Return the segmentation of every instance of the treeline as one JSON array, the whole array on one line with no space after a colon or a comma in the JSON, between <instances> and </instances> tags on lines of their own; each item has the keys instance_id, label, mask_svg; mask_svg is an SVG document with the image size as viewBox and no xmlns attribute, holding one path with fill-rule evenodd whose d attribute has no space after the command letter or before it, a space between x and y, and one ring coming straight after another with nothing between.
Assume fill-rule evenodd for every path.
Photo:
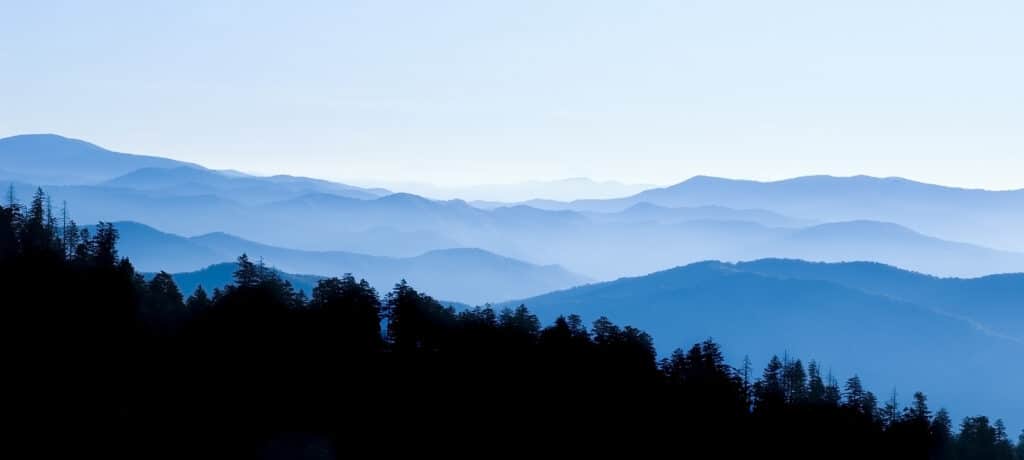
<instances>
[{"instance_id":1,"label":"treeline","mask_svg":"<svg viewBox=\"0 0 1024 460\"><path fill-rule=\"evenodd\" d=\"M11 195L0 209L0 276L6 316L3 327L15 353L17 412L38 438L27 438L38 448L40 440L75 452L139 458L197 456L268 458L327 458L372 451L398 453L399 445L425 452L466 452L478 455L668 455L704 458L887 458L1024 460L1024 432L1014 445L1002 422L981 416L965 418L956 426L943 408L933 413L924 394L917 392L904 408L894 396L880 402L855 375L841 383L817 362L777 356L756 376L748 361L738 368L728 365L717 343L708 340L659 360L649 334L599 318L587 327L577 315L564 316L545 326L525 307L496 310L489 306L457 311L401 282L383 296L351 275L321 280L310 294L296 290L273 270L240 256L233 285L207 293L201 286L185 298L167 272L146 279L117 253L117 228L101 222L93 233L80 229L61 212L58 218L41 189L25 207Z\"/></svg>"}]
</instances>

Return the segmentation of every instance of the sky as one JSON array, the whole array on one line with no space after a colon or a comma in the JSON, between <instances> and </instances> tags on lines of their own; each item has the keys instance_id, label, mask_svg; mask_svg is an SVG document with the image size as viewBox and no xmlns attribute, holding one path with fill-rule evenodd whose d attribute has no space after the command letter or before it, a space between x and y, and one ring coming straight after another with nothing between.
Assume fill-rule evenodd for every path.
<instances>
[{"instance_id":1,"label":"sky","mask_svg":"<svg viewBox=\"0 0 1024 460\"><path fill-rule=\"evenodd\" d=\"M0 136L47 132L83 139L119 151L153 154L256 173L288 173L366 184L413 182L446 186L584 177L630 183L671 184L698 174L768 180L812 174L898 176L940 184L993 189L1024 188L1024 20L1024 3L1018 0L928 1L873 0L545 1L190 1L0 1Z\"/></svg>"}]
</instances>

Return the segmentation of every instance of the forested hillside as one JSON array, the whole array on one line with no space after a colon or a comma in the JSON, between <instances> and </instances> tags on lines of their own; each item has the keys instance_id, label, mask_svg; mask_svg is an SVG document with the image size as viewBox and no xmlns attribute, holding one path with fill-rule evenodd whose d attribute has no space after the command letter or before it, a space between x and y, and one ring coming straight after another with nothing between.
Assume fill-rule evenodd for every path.
<instances>
[{"instance_id":1,"label":"forested hillside","mask_svg":"<svg viewBox=\"0 0 1024 460\"><path fill-rule=\"evenodd\" d=\"M836 376L827 371L832 366L781 353L760 372L723 353L720 345L709 339L659 358L652 337L635 327L617 325L602 316L586 327L578 315L563 315L545 325L524 306L497 310L486 306L455 311L403 282L382 295L353 275L319 280L307 298L276 274L241 255L229 287L182 294L169 274L160 272L147 281L117 251L118 229L102 222L91 233L55 214L41 190L24 207L12 198L0 210L0 277L7 319L3 322L14 353L15 401L11 412L33 436L15 440L37 450L43 446L81 456L121 457L320 458L415 449L421 453L469 453L478 456L519 453L530 455L651 455L655 452L695 458L848 458L1024 459L1024 432L1015 444L1001 421L980 415L953 421L942 405L917 392L906 406L870 392L857 375ZM987 391L980 380L972 391Z\"/></svg>"}]
</instances>

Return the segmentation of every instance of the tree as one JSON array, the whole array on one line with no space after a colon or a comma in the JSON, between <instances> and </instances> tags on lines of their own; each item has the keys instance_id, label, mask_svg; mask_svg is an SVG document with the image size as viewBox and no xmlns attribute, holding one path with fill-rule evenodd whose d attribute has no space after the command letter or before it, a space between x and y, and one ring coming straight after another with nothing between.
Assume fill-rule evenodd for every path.
<instances>
[{"instance_id":1,"label":"tree","mask_svg":"<svg viewBox=\"0 0 1024 460\"><path fill-rule=\"evenodd\" d=\"M112 223L100 222L96 227L96 232L91 241L91 249L93 261L97 266L104 267L113 267L118 260L118 255L116 245L120 235Z\"/></svg>"},{"instance_id":2,"label":"tree","mask_svg":"<svg viewBox=\"0 0 1024 460\"><path fill-rule=\"evenodd\" d=\"M783 385L783 379L784 365L777 355L772 357L762 373L762 378L754 384L755 406L755 410L764 412L774 410L782 407L785 402L785 393Z\"/></svg>"},{"instance_id":3,"label":"tree","mask_svg":"<svg viewBox=\"0 0 1024 460\"><path fill-rule=\"evenodd\" d=\"M394 349L401 352L420 351L438 351L443 347L456 320L454 310L443 306L431 297L418 292L402 279L387 296L385 310L387 321L387 335Z\"/></svg>"},{"instance_id":4,"label":"tree","mask_svg":"<svg viewBox=\"0 0 1024 460\"><path fill-rule=\"evenodd\" d=\"M157 274L146 284L139 274L137 281L144 293L143 298L143 304L140 309L143 322L152 334L159 335L171 335L184 318L185 311L182 295L171 275L166 272L162 271Z\"/></svg>"},{"instance_id":5,"label":"tree","mask_svg":"<svg viewBox=\"0 0 1024 460\"><path fill-rule=\"evenodd\" d=\"M929 448L932 459L947 459L952 457L954 447L953 442L952 421L947 410L942 408L937 411L935 417L931 420L930 431L931 440Z\"/></svg>"},{"instance_id":6,"label":"tree","mask_svg":"<svg viewBox=\"0 0 1024 460\"><path fill-rule=\"evenodd\" d=\"M21 223L19 241L23 252L36 255L44 253L52 246L52 241L53 235L48 233L46 206L45 204L47 200L46 195L41 188L37 188L26 213Z\"/></svg>"},{"instance_id":7,"label":"tree","mask_svg":"<svg viewBox=\"0 0 1024 460\"><path fill-rule=\"evenodd\" d=\"M930 419L931 413L927 404L927 397L921 392L919 391L914 393L912 405L907 410L907 418L914 421L922 423L928 423Z\"/></svg>"},{"instance_id":8,"label":"tree","mask_svg":"<svg viewBox=\"0 0 1024 460\"><path fill-rule=\"evenodd\" d=\"M294 293L293 300L293 307L298 309L305 308L308 302L308 297L305 292L305 291L301 289Z\"/></svg>"},{"instance_id":9,"label":"tree","mask_svg":"<svg viewBox=\"0 0 1024 460\"><path fill-rule=\"evenodd\" d=\"M11 259L17 254L19 249L18 232L18 221L20 220L17 207L6 207L0 206L0 261Z\"/></svg>"},{"instance_id":10,"label":"tree","mask_svg":"<svg viewBox=\"0 0 1024 460\"><path fill-rule=\"evenodd\" d=\"M989 419L983 415L974 417L966 417L961 424L961 430L956 442L956 455L959 460L991 459L996 460L1013 460L1013 450L1006 435L1005 428L1001 421L997 421L995 425L991 425Z\"/></svg>"},{"instance_id":11,"label":"tree","mask_svg":"<svg viewBox=\"0 0 1024 460\"><path fill-rule=\"evenodd\" d=\"M156 299L177 305L183 303L182 295L170 274L164 271L159 271L151 280L148 284L150 294L156 297Z\"/></svg>"},{"instance_id":12,"label":"tree","mask_svg":"<svg viewBox=\"0 0 1024 460\"><path fill-rule=\"evenodd\" d=\"M1018 438L1018 443L1016 448L1016 452L1017 460L1024 460L1024 431L1023 429Z\"/></svg>"},{"instance_id":13,"label":"tree","mask_svg":"<svg viewBox=\"0 0 1024 460\"><path fill-rule=\"evenodd\" d=\"M850 408L862 413L865 413L865 405L867 398L867 394L863 388L860 378L856 375L848 379L845 385L844 392L845 399L844 404L845 407Z\"/></svg>"},{"instance_id":14,"label":"tree","mask_svg":"<svg viewBox=\"0 0 1024 460\"><path fill-rule=\"evenodd\" d=\"M900 420L899 408L898 404L897 393L894 388L889 398L885 403L878 418L882 421L883 425L887 427L894 427Z\"/></svg>"},{"instance_id":15,"label":"tree","mask_svg":"<svg viewBox=\"0 0 1024 460\"><path fill-rule=\"evenodd\" d=\"M744 355L740 376L742 380L742 389L744 401L744 410L749 411L753 402L753 396L752 367L752 363L748 355Z\"/></svg>"},{"instance_id":16,"label":"tree","mask_svg":"<svg viewBox=\"0 0 1024 460\"><path fill-rule=\"evenodd\" d=\"M362 349L379 348L382 344L380 324L381 316L381 305L376 291L364 280L357 282L351 274L346 274L341 278L332 277L320 280L314 288L309 303L309 308L322 314L333 335L337 338L336 344L341 347ZM408 298L412 293L403 293Z\"/></svg>"},{"instance_id":17,"label":"tree","mask_svg":"<svg viewBox=\"0 0 1024 460\"><path fill-rule=\"evenodd\" d=\"M993 427L995 434L995 447L997 455L1008 460L1013 460L1014 455L1014 446L1010 440L1005 424L1002 419L997 419Z\"/></svg>"},{"instance_id":18,"label":"tree","mask_svg":"<svg viewBox=\"0 0 1024 460\"><path fill-rule=\"evenodd\" d=\"M801 360L797 360L786 363L783 379L783 384L787 403L794 404L805 402L807 398L807 375L805 371Z\"/></svg>"},{"instance_id":19,"label":"tree","mask_svg":"<svg viewBox=\"0 0 1024 460\"><path fill-rule=\"evenodd\" d=\"M261 278L258 267L249 258L245 252L237 260L237 267L233 274L235 285L242 288L251 288L259 284Z\"/></svg>"},{"instance_id":20,"label":"tree","mask_svg":"<svg viewBox=\"0 0 1024 460\"><path fill-rule=\"evenodd\" d=\"M186 307L189 311L194 313L208 310L211 307L212 303L202 285L200 283L186 301Z\"/></svg>"},{"instance_id":21,"label":"tree","mask_svg":"<svg viewBox=\"0 0 1024 460\"><path fill-rule=\"evenodd\" d=\"M75 221L71 219L64 228L62 239L64 243L64 256L66 260L73 260L75 256L77 247L81 242L80 235L81 237L80 231Z\"/></svg>"},{"instance_id":22,"label":"tree","mask_svg":"<svg viewBox=\"0 0 1024 460\"><path fill-rule=\"evenodd\" d=\"M79 264L87 264L91 262L94 254L93 242L89 230L86 228L82 228L79 235L78 242L74 249L73 261Z\"/></svg>"},{"instance_id":23,"label":"tree","mask_svg":"<svg viewBox=\"0 0 1024 460\"><path fill-rule=\"evenodd\" d=\"M621 336L621 329L609 320L607 317L602 316L593 322L592 327L592 335L594 343L601 347L606 347L614 345L618 341Z\"/></svg>"},{"instance_id":24,"label":"tree","mask_svg":"<svg viewBox=\"0 0 1024 460\"><path fill-rule=\"evenodd\" d=\"M840 405L841 397L841 393L838 381L832 374L830 371L827 377L827 385L826 385L824 401L828 406L837 407Z\"/></svg>"},{"instance_id":25,"label":"tree","mask_svg":"<svg viewBox=\"0 0 1024 460\"><path fill-rule=\"evenodd\" d=\"M861 412L871 421L875 423L878 419L877 415L878 411L878 400L874 392L866 391Z\"/></svg>"},{"instance_id":26,"label":"tree","mask_svg":"<svg viewBox=\"0 0 1024 460\"><path fill-rule=\"evenodd\" d=\"M506 308L501 311L498 317L498 323L500 328L511 337L520 341L533 342L538 336L541 328L539 319L529 311L525 305L520 305L513 310Z\"/></svg>"},{"instance_id":27,"label":"tree","mask_svg":"<svg viewBox=\"0 0 1024 460\"><path fill-rule=\"evenodd\" d=\"M821 376L820 369L816 361L811 360L808 365L808 385L807 400L812 404L820 404L825 401L826 391L825 383Z\"/></svg>"},{"instance_id":28,"label":"tree","mask_svg":"<svg viewBox=\"0 0 1024 460\"><path fill-rule=\"evenodd\" d=\"M581 318L577 315L569 315L568 317L559 316L552 325L542 330L537 341L546 351L547 355L557 354L560 360L564 359L564 355L572 355L575 359L579 359L589 351L591 344L589 332L583 325ZM489 317L488 322L493 324L492 328L497 329L497 320ZM488 309L490 313L493 317L493 310ZM564 367L565 363L559 363Z\"/></svg>"}]
</instances>

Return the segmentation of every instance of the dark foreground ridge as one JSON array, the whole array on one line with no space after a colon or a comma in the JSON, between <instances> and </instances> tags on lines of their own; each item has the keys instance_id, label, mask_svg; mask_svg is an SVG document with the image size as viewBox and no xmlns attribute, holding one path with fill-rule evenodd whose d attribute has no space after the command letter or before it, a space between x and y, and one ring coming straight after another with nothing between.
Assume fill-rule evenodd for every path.
<instances>
[{"instance_id":1,"label":"dark foreground ridge","mask_svg":"<svg viewBox=\"0 0 1024 460\"><path fill-rule=\"evenodd\" d=\"M320 280L308 298L271 270L240 256L232 285L207 293L200 287L185 300L170 276L162 271L147 282L117 251L117 229L101 222L92 235L54 217L41 190L25 208L11 200L0 208L0 274L7 337L15 358L8 368L14 405L9 413L31 435L14 440L49 457L61 450L79 456L150 458L329 458L384 453L504 455L620 455L634 457L665 453L684 458L862 458L1023 459L1024 437L1015 448L1002 424L979 415L955 424L944 410L932 411L920 392L908 408L880 401L854 376L841 383L816 362L774 358L758 377L748 366L729 367L717 344L710 339L658 361L650 335L600 318L588 330L577 316L562 316L546 327L524 306L499 311L481 307L456 312L403 282L382 297L365 282L350 276Z\"/></svg>"}]
</instances>

